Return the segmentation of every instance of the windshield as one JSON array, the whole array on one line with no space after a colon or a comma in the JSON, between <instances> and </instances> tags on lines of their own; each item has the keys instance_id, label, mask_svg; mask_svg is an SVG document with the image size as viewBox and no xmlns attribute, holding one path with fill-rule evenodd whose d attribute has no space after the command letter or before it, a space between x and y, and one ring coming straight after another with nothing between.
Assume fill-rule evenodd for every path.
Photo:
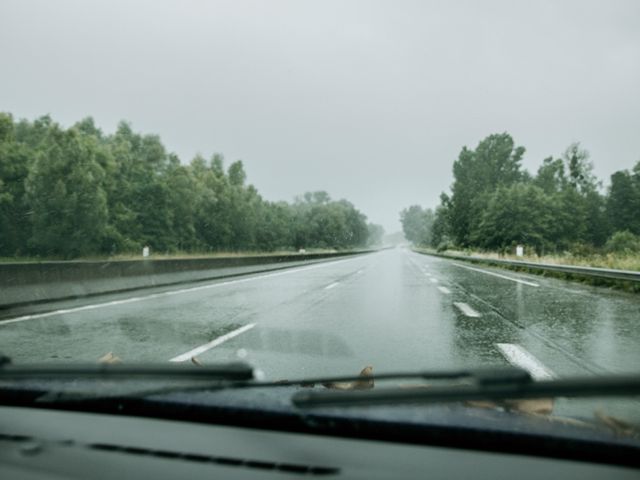
<instances>
[{"instance_id":1,"label":"windshield","mask_svg":"<svg viewBox=\"0 0 640 480\"><path fill-rule=\"evenodd\" d=\"M637 134L640 130L640 4L632 1L604 2L373 2L223 1L201 2L92 2L20 0L0 4L0 42L3 46L0 104L0 350L14 365L99 363L215 366L227 362L247 362L268 381L394 372L466 370L481 367L519 367L537 381L637 373L640 362L640 153ZM487 409L593 424L609 432L637 435L640 415L637 397L612 399L474 400L463 404L468 409ZM318 383L317 390L372 389L375 383L359 379ZM428 387L429 380L397 379L392 387Z\"/></svg>"}]
</instances>

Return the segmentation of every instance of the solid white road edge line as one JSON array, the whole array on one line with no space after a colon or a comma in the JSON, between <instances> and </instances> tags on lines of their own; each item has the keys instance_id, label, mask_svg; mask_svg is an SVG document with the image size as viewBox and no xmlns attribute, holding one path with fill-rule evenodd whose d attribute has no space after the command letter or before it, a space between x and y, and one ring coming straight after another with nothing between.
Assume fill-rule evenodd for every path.
<instances>
[{"instance_id":1,"label":"solid white road edge line","mask_svg":"<svg viewBox=\"0 0 640 480\"><path fill-rule=\"evenodd\" d=\"M516 344L498 343L496 345L505 358L513 365L527 370L535 380L547 380L555 378L556 376L553 372L546 367L536 358L530 353L522 347Z\"/></svg>"},{"instance_id":2,"label":"solid white road edge line","mask_svg":"<svg viewBox=\"0 0 640 480\"><path fill-rule=\"evenodd\" d=\"M465 303L459 302L454 302L454 304L464 315L468 317L477 318L481 317L481 314L474 310L472 307Z\"/></svg>"},{"instance_id":3,"label":"solid white road edge line","mask_svg":"<svg viewBox=\"0 0 640 480\"><path fill-rule=\"evenodd\" d=\"M184 362L217 346L255 327L256 323L251 323L219 337L206 344L202 345L183 354L177 356L169 360L171 362Z\"/></svg>"},{"instance_id":4,"label":"solid white road edge line","mask_svg":"<svg viewBox=\"0 0 640 480\"><path fill-rule=\"evenodd\" d=\"M456 263L451 263L458 267L494 276L500 278L513 281L519 283L530 286L535 287L539 287L540 285L536 283L526 281L503 275L489 271L472 267L467 266Z\"/></svg>"},{"instance_id":5,"label":"solid white road edge line","mask_svg":"<svg viewBox=\"0 0 640 480\"><path fill-rule=\"evenodd\" d=\"M136 297L132 297L108 302L100 303L36 314L27 315L4 320L0 320L0 327L4 325L65 314L114 306L131 303L138 302L161 297L189 293L196 291L216 288L229 285L242 283L285 275L318 268L321 268L343 262L352 261L358 259L357 258L343 259L299 268L293 267L289 269L273 273L233 280L193 287Z\"/></svg>"}]
</instances>

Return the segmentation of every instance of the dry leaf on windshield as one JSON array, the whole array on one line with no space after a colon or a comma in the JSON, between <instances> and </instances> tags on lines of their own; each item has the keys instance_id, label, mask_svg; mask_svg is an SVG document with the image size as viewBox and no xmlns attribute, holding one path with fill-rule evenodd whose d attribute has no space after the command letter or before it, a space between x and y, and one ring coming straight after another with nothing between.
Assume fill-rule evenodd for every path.
<instances>
[{"instance_id":1,"label":"dry leaf on windshield","mask_svg":"<svg viewBox=\"0 0 640 480\"><path fill-rule=\"evenodd\" d=\"M107 364L114 364L121 363L122 361L119 357L113 354L113 352L109 352L104 355L98 359L98 363Z\"/></svg>"},{"instance_id":2,"label":"dry leaf on windshield","mask_svg":"<svg viewBox=\"0 0 640 480\"><path fill-rule=\"evenodd\" d=\"M492 409L500 407L501 406L496 403L491 401L483 400L469 400L464 402L465 405L470 407L479 408Z\"/></svg>"},{"instance_id":3,"label":"dry leaf on windshield","mask_svg":"<svg viewBox=\"0 0 640 480\"><path fill-rule=\"evenodd\" d=\"M529 399L505 400L504 403L508 409L522 413L542 415L548 415L553 412L554 402L552 398L542 398L540 399Z\"/></svg>"},{"instance_id":4,"label":"dry leaf on windshield","mask_svg":"<svg viewBox=\"0 0 640 480\"><path fill-rule=\"evenodd\" d=\"M496 402L487 400L471 400L463 402L467 406L477 408L494 409L504 407L511 411L522 413L540 415L550 415L553 411L553 399L549 398L544 398L542 399L531 399L505 400L500 402Z\"/></svg>"},{"instance_id":5,"label":"dry leaf on windshield","mask_svg":"<svg viewBox=\"0 0 640 480\"><path fill-rule=\"evenodd\" d=\"M343 382L323 383L323 386L330 389L345 390L359 390L370 389L374 388L374 380L372 377L373 366L367 366L359 374L361 379L351 382Z\"/></svg>"},{"instance_id":6,"label":"dry leaf on windshield","mask_svg":"<svg viewBox=\"0 0 640 480\"><path fill-rule=\"evenodd\" d=\"M624 421L612 416L608 415L603 412L598 410L594 413L595 417L603 423L612 430L615 434L620 435L625 435L625 436L637 434L640 432L638 428Z\"/></svg>"}]
</instances>

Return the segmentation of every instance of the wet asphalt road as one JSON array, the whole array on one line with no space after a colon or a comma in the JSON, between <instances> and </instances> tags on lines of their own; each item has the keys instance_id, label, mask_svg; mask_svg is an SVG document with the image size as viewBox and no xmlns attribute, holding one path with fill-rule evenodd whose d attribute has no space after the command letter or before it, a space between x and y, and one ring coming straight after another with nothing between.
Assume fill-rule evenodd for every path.
<instances>
[{"instance_id":1,"label":"wet asphalt road","mask_svg":"<svg viewBox=\"0 0 640 480\"><path fill-rule=\"evenodd\" d=\"M317 375L357 373L363 366L372 365L377 372L412 369L438 369L514 363L529 369L538 379L575 374L605 374L611 372L637 372L640 364L640 298L632 294L486 267L480 267L422 255L401 248L276 272L132 293L40 305L37 312L21 311L5 312L0 325L0 350L17 363L63 361L94 361L107 352L113 352L125 361L179 362L195 355L204 363L244 359L259 367L271 379Z\"/></svg>"}]
</instances>

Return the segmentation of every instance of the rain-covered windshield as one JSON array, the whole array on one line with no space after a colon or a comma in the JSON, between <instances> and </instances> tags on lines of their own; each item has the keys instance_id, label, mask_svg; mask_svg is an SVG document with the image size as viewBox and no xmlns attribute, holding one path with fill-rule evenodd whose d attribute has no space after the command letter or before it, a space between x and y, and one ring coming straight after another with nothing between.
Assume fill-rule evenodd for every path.
<instances>
[{"instance_id":1,"label":"rain-covered windshield","mask_svg":"<svg viewBox=\"0 0 640 480\"><path fill-rule=\"evenodd\" d=\"M637 143L640 130L640 4L633 1L456 2L142 1L105 2L5 0L0 6L0 351L16 365L78 363L214 364L247 361L270 380L422 370L436 371L514 365L527 371L536 381L637 372L640 364L640 150ZM531 403L469 402L468 408L509 409L522 413L592 421L612 430L637 435L640 411L636 398L613 401L542 399ZM317 389L371 388L365 381L317 385Z\"/></svg>"}]
</instances>

